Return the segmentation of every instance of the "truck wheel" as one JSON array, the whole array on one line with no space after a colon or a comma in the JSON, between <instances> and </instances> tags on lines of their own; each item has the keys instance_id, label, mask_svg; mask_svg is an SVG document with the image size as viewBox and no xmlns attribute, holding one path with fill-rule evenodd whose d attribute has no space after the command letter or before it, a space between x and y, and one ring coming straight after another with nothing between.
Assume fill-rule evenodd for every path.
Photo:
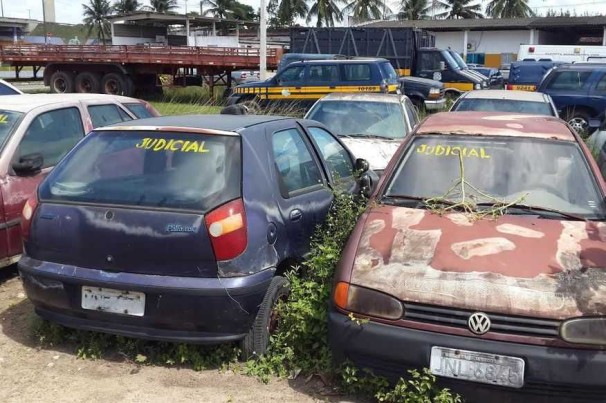
<instances>
[{"instance_id":1,"label":"truck wheel","mask_svg":"<svg viewBox=\"0 0 606 403\"><path fill-rule=\"evenodd\" d=\"M125 95L128 91L128 84L125 76L121 74L115 73L108 73L104 75L101 84L101 89L104 94L115 95Z\"/></svg>"},{"instance_id":2,"label":"truck wheel","mask_svg":"<svg viewBox=\"0 0 606 403\"><path fill-rule=\"evenodd\" d=\"M578 109L572 108L565 111L564 119L581 137L586 137L588 133L589 121L591 117L589 113L582 109Z\"/></svg>"},{"instance_id":3,"label":"truck wheel","mask_svg":"<svg viewBox=\"0 0 606 403\"><path fill-rule=\"evenodd\" d=\"M79 93L99 93L101 88L101 75L97 73L85 72L81 72L76 76L75 81L75 91Z\"/></svg>"},{"instance_id":4,"label":"truck wheel","mask_svg":"<svg viewBox=\"0 0 606 403\"><path fill-rule=\"evenodd\" d=\"M74 74L68 71L57 71L52 74L50 81L50 89L52 93L73 93L75 85Z\"/></svg>"},{"instance_id":5,"label":"truck wheel","mask_svg":"<svg viewBox=\"0 0 606 403\"><path fill-rule=\"evenodd\" d=\"M277 305L280 300L286 300L289 294L289 282L285 277L279 276L275 276L272 280L267 290L251 329L241 343L242 358L246 360L256 356L261 356L267 351L270 335L274 333L277 327L279 320L277 312Z\"/></svg>"}]
</instances>

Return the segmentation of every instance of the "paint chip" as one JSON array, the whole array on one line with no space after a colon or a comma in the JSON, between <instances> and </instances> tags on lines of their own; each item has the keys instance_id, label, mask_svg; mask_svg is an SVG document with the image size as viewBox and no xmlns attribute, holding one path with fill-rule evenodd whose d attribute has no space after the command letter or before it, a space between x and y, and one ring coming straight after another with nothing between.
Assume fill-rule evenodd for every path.
<instances>
[{"instance_id":1,"label":"paint chip","mask_svg":"<svg viewBox=\"0 0 606 403\"><path fill-rule=\"evenodd\" d=\"M497 254L504 251L515 250L515 244L507 239L499 237L495 237L493 238L487 238L455 243L451 247L454 253L463 259L469 260L468 259L478 256L484 256Z\"/></svg>"},{"instance_id":2,"label":"paint chip","mask_svg":"<svg viewBox=\"0 0 606 403\"><path fill-rule=\"evenodd\" d=\"M507 234L519 236L527 238L542 238L545 234L541 232L524 227L512 224L502 224L496 227L497 231Z\"/></svg>"}]
</instances>

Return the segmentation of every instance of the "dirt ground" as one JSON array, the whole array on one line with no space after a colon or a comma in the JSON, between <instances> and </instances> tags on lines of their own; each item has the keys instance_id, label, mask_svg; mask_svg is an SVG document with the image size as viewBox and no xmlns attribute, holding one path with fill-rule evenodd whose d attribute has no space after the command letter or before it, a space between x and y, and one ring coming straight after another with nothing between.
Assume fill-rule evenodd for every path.
<instances>
[{"instance_id":1,"label":"dirt ground","mask_svg":"<svg viewBox=\"0 0 606 403\"><path fill-rule=\"evenodd\" d=\"M15 269L0 269L0 402L82 402L112 401L129 402L181 402L192 401L215 402L289 402L342 401L339 397L326 395L327 390L317 381L275 379L266 386L254 378L228 371L208 370L197 372L187 368L138 365L125 359L116 361L107 359L91 360L76 358L73 346L42 347L32 335L31 324L35 316L31 303L26 298Z\"/></svg>"}]
</instances>

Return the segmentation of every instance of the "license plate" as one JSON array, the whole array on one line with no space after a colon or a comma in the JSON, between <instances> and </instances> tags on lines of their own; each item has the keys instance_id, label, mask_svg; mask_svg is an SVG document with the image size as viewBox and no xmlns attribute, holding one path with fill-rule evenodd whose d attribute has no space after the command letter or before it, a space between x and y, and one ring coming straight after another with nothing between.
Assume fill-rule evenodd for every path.
<instances>
[{"instance_id":1,"label":"license plate","mask_svg":"<svg viewBox=\"0 0 606 403\"><path fill-rule=\"evenodd\" d=\"M145 294L140 292L128 291L96 287L83 286L82 290L81 305L83 309L137 316L143 316L145 307Z\"/></svg>"},{"instance_id":2,"label":"license plate","mask_svg":"<svg viewBox=\"0 0 606 403\"><path fill-rule=\"evenodd\" d=\"M431 351L430 364L430 369L432 374L444 377L452 378L475 382L504 386L515 388L521 388L524 383L524 371L525 365L524 360L520 358L493 354L447 348L434 346Z\"/></svg>"},{"instance_id":3,"label":"license plate","mask_svg":"<svg viewBox=\"0 0 606 403\"><path fill-rule=\"evenodd\" d=\"M512 88L513 90L530 91L535 91L536 87L537 86L531 85L513 85Z\"/></svg>"}]
</instances>

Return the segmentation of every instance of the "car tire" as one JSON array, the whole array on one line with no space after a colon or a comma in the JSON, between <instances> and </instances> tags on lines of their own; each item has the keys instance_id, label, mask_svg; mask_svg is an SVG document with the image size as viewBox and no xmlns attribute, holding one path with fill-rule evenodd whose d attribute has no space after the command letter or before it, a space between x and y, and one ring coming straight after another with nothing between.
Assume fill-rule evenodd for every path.
<instances>
[{"instance_id":1,"label":"car tire","mask_svg":"<svg viewBox=\"0 0 606 403\"><path fill-rule=\"evenodd\" d=\"M277 316L277 305L280 300L285 300L289 294L290 285L287 279L281 276L275 276L270 283L252 326L249 332L241 343L242 359L247 360L254 357L263 355L267 351L270 336L276 329L279 319Z\"/></svg>"},{"instance_id":2,"label":"car tire","mask_svg":"<svg viewBox=\"0 0 606 403\"><path fill-rule=\"evenodd\" d=\"M101 75L97 73L87 72L81 72L76 76L75 81L75 92L80 93L100 93L101 85Z\"/></svg>"},{"instance_id":3,"label":"car tire","mask_svg":"<svg viewBox=\"0 0 606 403\"><path fill-rule=\"evenodd\" d=\"M129 90L127 81L125 76L121 74L115 73L108 73L104 75L102 80L101 87L102 93L112 95L125 95Z\"/></svg>"},{"instance_id":4,"label":"car tire","mask_svg":"<svg viewBox=\"0 0 606 403\"><path fill-rule=\"evenodd\" d=\"M60 71L62 70L54 72L51 76L50 81L50 89L52 93L57 93L61 94L66 93L74 93L75 84L74 73L67 71Z\"/></svg>"},{"instance_id":5,"label":"car tire","mask_svg":"<svg viewBox=\"0 0 606 403\"><path fill-rule=\"evenodd\" d=\"M566 110L565 114L564 119L580 136L585 137L588 135L589 121L591 117L587 111L583 109L570 108Z\"/></svg>"}]
</instances>

